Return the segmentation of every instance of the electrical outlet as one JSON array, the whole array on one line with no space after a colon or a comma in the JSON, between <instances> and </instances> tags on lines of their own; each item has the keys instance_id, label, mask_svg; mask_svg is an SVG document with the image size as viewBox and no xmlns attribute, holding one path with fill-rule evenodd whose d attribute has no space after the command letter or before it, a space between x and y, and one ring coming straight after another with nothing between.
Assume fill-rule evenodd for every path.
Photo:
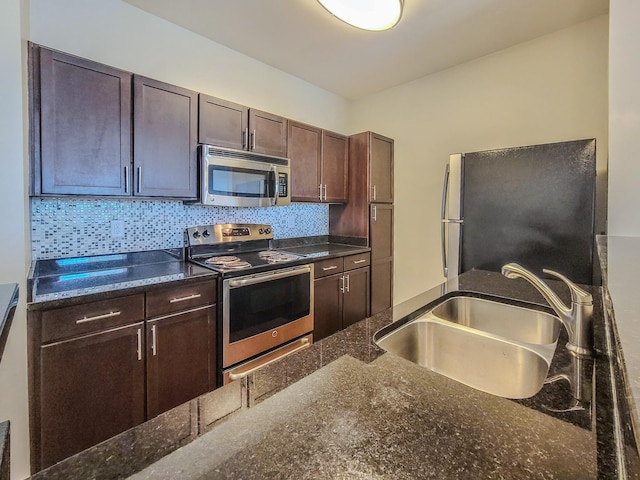
<instances>
[{"instance_id":1,"label":"electrical outlet","mask_svg":"<svg viewBox=\"0 0 640 480\"><path fill-rule=\"evenodd\" d=\"M124 221L122 220L111 220L110 224L111 234L111 238L114 239L119 239L124 238Z\"/></svg>"}]
</instances>

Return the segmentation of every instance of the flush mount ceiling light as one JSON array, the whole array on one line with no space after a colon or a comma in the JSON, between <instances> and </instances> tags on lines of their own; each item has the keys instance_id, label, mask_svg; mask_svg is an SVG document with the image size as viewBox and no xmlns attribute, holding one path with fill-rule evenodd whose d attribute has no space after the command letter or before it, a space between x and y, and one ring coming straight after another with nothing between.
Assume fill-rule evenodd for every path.
<instances>
[{"instance_id":1,"label":"flush mount ceiling light","mask_svg":"<svg viewBox=\"0 0 640 480\"><path fill-rule=\"evenodd\" d=\"M377 31L386 30L391 28L397 24L402 14L403 0L318 0L319 3L332 14L341 20L351 25L361 29Z\"/></svg>"}]
</instances>

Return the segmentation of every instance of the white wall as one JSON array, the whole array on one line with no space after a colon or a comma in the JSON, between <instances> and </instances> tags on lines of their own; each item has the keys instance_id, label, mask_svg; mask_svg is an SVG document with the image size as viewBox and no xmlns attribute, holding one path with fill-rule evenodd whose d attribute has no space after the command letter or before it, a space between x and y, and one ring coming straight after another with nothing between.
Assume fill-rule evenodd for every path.
<instances>
[{"instance_id":1,"label":"white wall","mask_svg":"<svg viewBox=\"0 0 640 480\"><path fill-rule=\"evenodd\" d=\"M640 89L637 84L640 73L640 56L637 49L640 44L640 3L636 0L616 0L610 2L609 91L609 234L640 236L640 216L638 209L640 202L640 164L636 142L640 133Z\"/></svg>"},{"instance_id":2,"label":"white wall","mask_svg":"<svg viewBox=\"0 0 640 480\"><path fill-rule=\"evenodd\" d=\"M116 67L284 116L340 132L345 131L345 120L349 104L345 99L195 34L119 0L31 0L31 25L30 41Z\"/></svg>"},{"instance_id":3,"label":"white wall","mask_svg":"<svg viewBox=\"0 0 640 480\"><path fill-rule=\"evenodd\" d=\"M372 130L395 139L395 284L394 303L399 303L442 281L439 211L444 170L449 154L596 137L599 186L606 187L607 129L607 68L608 20L606 15L587 22L400 86L354 103L350 125L350 131ZM605 229L606 193L599 206L598 232Z\"/></svg>"},{"instance_id":4,"label":"white wall","mask_svg":"<svg viewBox=\"0 0 640 480\"><path fill-rule=\"evenodd\" d=\"M25 183L25 146L23 106L25 99L23 93L23 50L21 46L21 0L3 0L0 10L0 75L2 87L0 91L0 144L2 148L2 174L0 178L0 205L2 205L0 219L0 283L20 283L20 304L15 315L0 368L0 421L11 420L11 464L13 478L25 478L28 474L27 354L26 349L26 316L25 307L26 289L25 284L28 249Z\"/></svg>"}]
</instances>

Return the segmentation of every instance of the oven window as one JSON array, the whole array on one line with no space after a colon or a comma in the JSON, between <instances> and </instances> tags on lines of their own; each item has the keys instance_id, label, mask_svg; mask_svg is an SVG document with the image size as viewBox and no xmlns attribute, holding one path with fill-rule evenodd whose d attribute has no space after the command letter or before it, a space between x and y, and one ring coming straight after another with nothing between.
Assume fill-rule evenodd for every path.
<instances>
[{"instance_id":1,"label":"oven window","mask_svg":"<svg viewBox=\"0 0 640 480\"><path fill-rule=\"evenodd\" d=\"M208 169L209 175L209 193L213 195L220 195L241 197L260 198L269 197L269 186L271 182L272 173L268 171L213 165L209 165Z\"/></svg>"},{"instance_id":2,"label":"oven window","mask_svg":"<svg viewBox=\"0 0 640 480\"><path fill-rule=\"evenodd\" d=\"M283 325L310 315L310 273L302 274L231 289L229 293L229 339L231 343L271 330Z\"/></svg>"}]
</instances>

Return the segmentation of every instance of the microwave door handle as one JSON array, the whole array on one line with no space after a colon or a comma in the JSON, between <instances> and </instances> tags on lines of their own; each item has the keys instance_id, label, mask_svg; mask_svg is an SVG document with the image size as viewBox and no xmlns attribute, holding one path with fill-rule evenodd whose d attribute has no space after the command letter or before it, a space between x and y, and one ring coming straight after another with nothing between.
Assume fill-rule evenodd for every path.
<instances>
[{"instance_id":1,"label":"microwave door handle","mask_svg":"<svg viewBox=\"0 0 640 480\"><path fill-rule=\"evenodd\" d=\"M270 191L273 192L273 197L271 202L274 207L277 203L279 195L279 187L277 167L275 165L271 165L271 170L270 175L272 179L273 185L273 189Z\"/></svg>"}]
</instances>

